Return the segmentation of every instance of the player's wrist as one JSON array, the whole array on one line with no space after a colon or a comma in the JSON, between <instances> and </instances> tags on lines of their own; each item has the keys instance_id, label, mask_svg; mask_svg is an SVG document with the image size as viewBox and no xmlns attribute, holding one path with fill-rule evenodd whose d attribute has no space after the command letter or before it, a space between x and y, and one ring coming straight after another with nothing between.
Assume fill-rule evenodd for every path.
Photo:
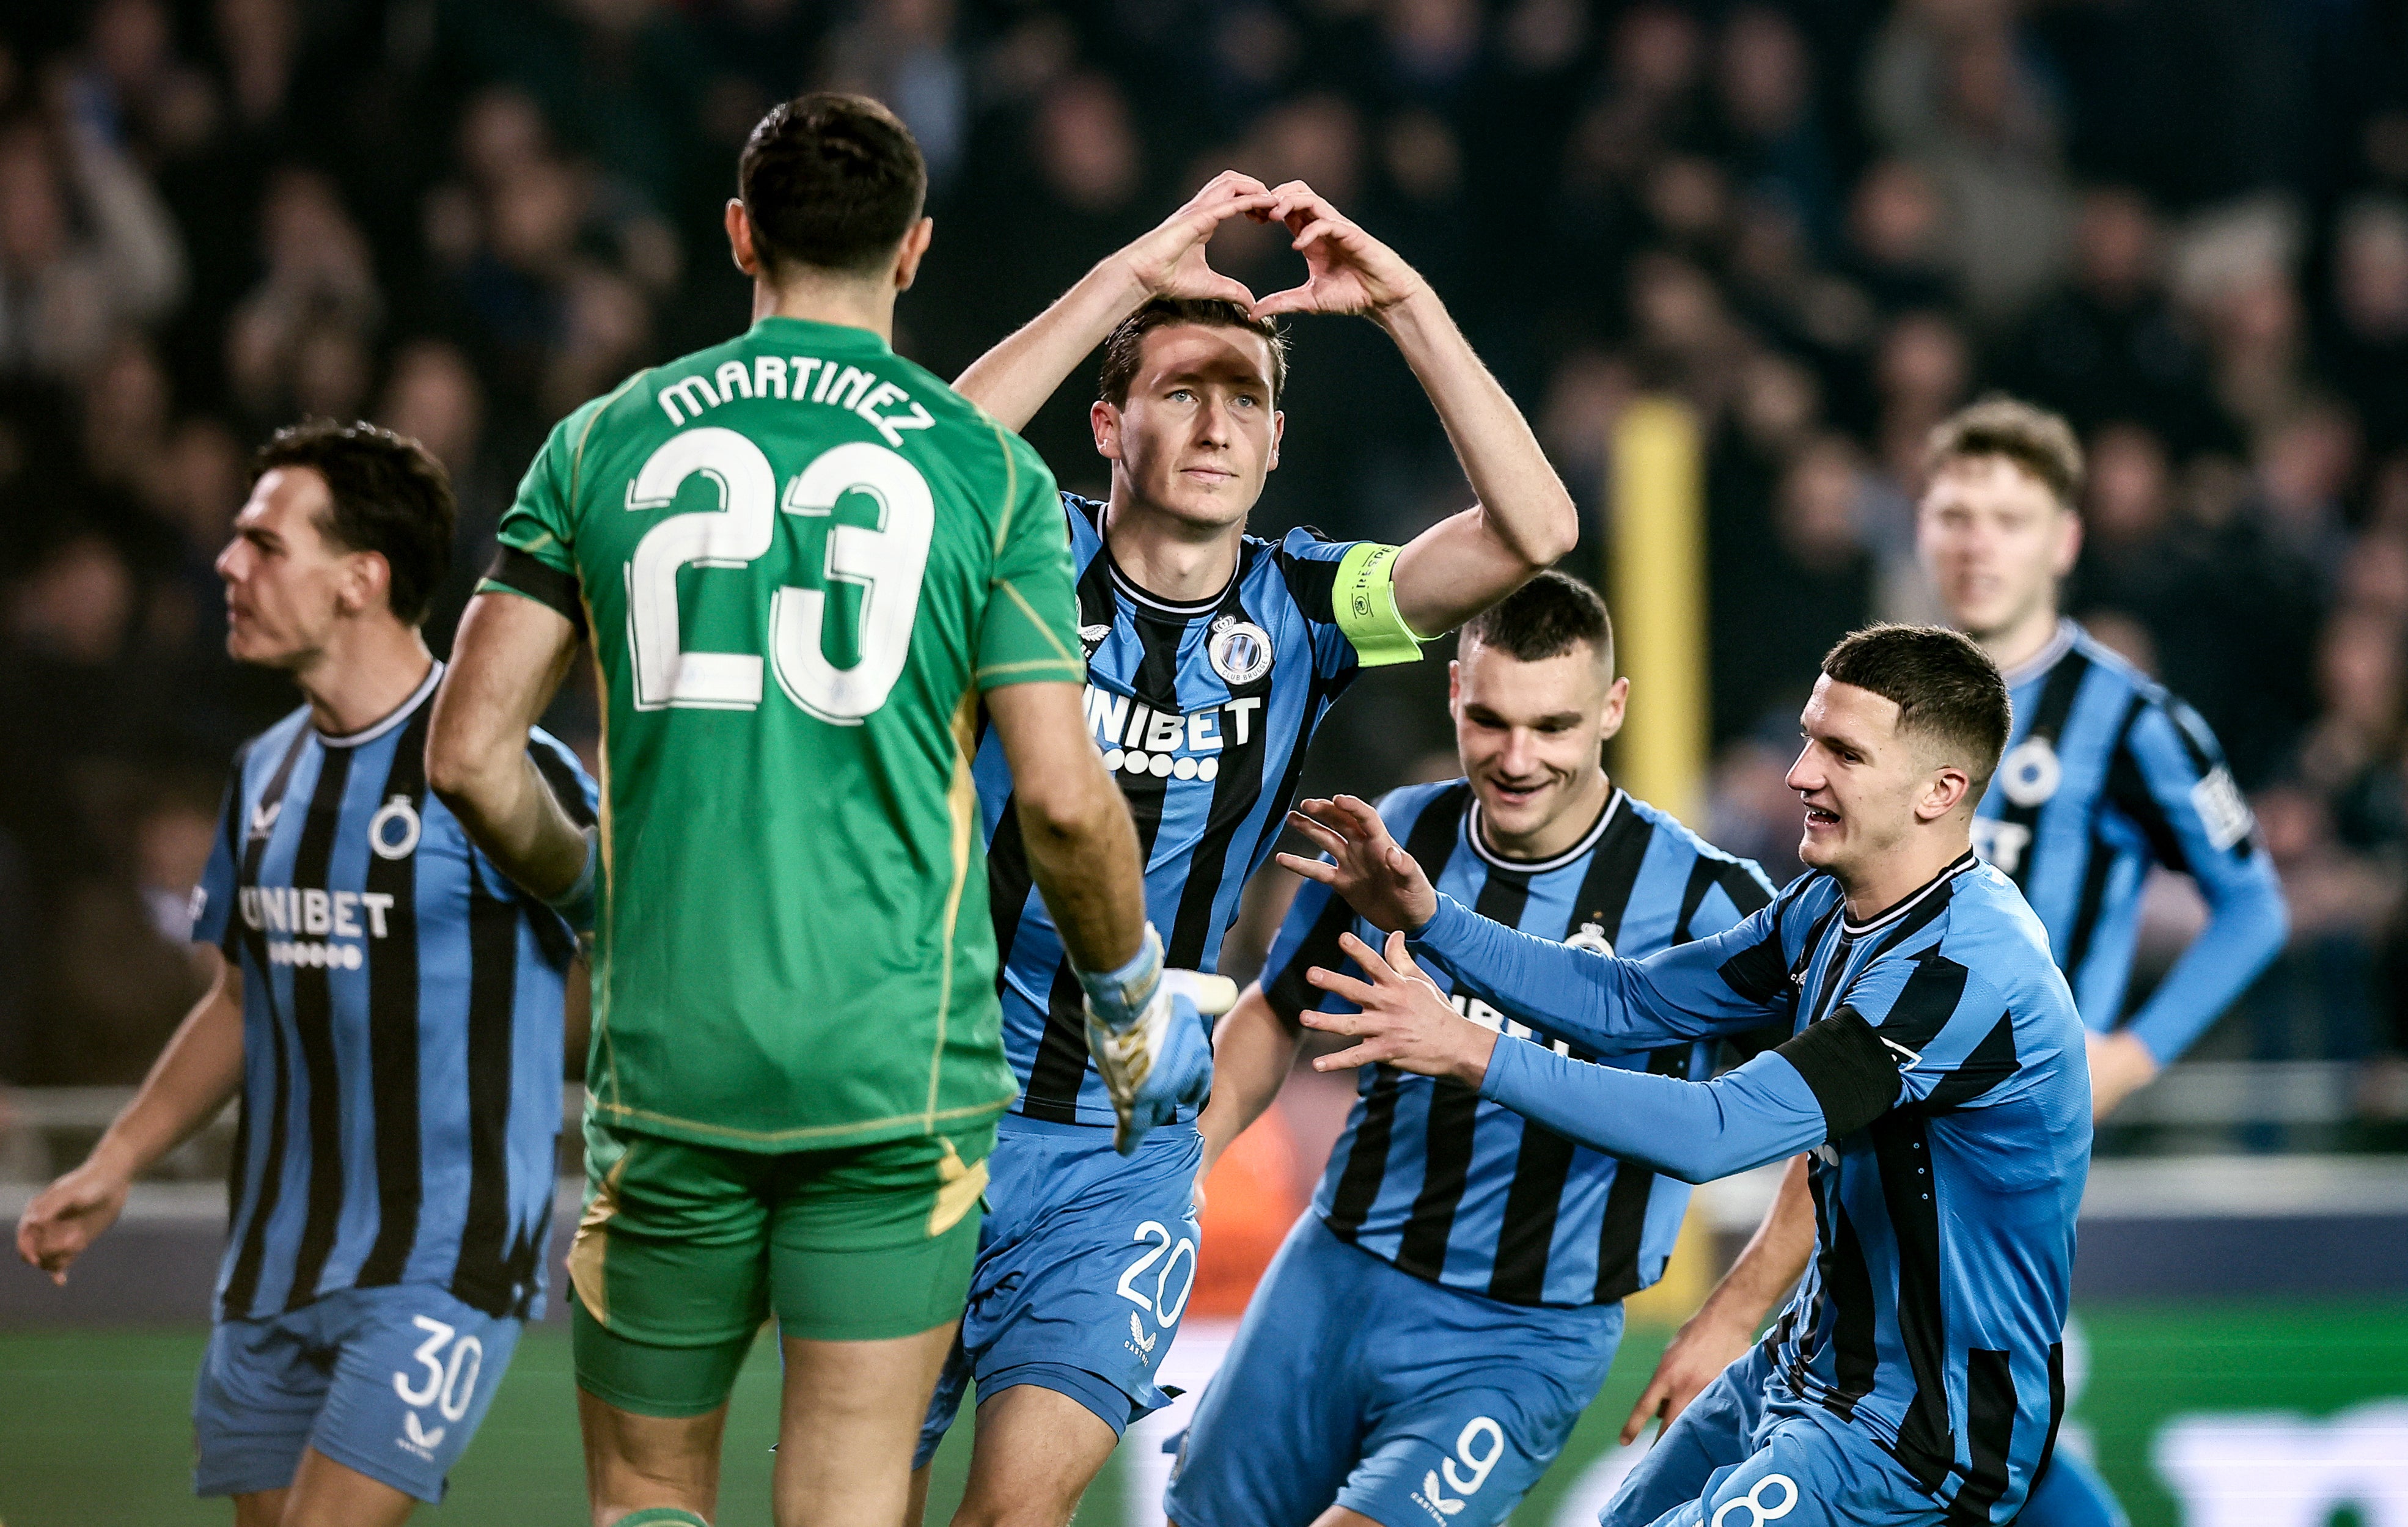
<instances>
[{"instance_id":1,"label":"player's wrist","mask_svg":"<svg viewBox=\"0 0 2408 1527\"><path fill-rule=\"evenodd\" d=\"M1164 947L1156 928L1150 922L1145 925L1137 953L1116 969L1095 973L1072 967L1092 1013L1107 1026L1116 1031L1126 1030L1141 1018L1161 987L1165 962Z\"/></svg>"}]
</instances>

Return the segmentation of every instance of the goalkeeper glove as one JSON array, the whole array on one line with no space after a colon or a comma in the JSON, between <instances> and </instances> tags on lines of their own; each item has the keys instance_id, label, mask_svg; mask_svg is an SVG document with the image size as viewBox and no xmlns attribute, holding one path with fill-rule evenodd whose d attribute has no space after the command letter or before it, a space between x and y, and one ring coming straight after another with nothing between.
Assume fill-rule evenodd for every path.
<instances>
[{"instance_id":1,"label":"goalkeeper glove","mask_svg":"<svg viewBox=\"0 0 2408 1527\"><path fill-rule=\"evenodd\" d=\"M1085 1028L1090 1051L1118 1115L1114 1148L1129 1155L1154 1128L1172 1120L1180 1107L1201 1104L1210 1092L1211 1071L1211 1032L1207 1020L1228 1010L1238 998L1235 984L1225 978L1190 971L1163 969L1164 951L1157 931L1149 923L1138 955L1117 971L1101 974L1075 972L1085 993Z\"/></svg>"}]
</instances>

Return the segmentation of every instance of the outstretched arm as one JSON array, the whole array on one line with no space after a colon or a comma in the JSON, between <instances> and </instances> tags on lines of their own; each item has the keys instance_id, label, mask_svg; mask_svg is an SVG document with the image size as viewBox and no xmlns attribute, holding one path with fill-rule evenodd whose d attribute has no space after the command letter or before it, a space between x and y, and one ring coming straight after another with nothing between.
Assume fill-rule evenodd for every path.
<instances>
[{"instance_id":1,"label":"outstretched arm","mask_svg":"<svg viewBox=\"0 0 2408 1527\"><path fill-rule=\"evenodd\" d=\"M1214 1082L1210 1101L1197 1120L1203 1142L1203 1158L1197 1173L1199 1182L1208 1176L1231 1143L1256 1120L1276 1098L1289 1072L1301 1041L1301 1028L1280 1016L1258 983L1246 988L1233 1009L1218 1023L1214 1037Z\"/></svg>"},{"instance_id":2,"label":"outstretched arm","mask_svg":"<svg viewBox=\"0 0 2408 1527\"><path fill-rule=\"evenodd\" d=\"M1205 250L1214 231L1231 216L1267 211L1273 199L1258 180L1229 170L1217 177L1161 225L1102 261L1044 312L989 350L957 378L953 387L1014 432L1024 427L1085 357L1124 320L1154 296L1221 298L1250 308L1254 298L1243 284L1210 269Z\"/></svg>"},{"instance_id":3,"label":"outstretched arm","mask_svg":"<svg viewBox=\"0 0 2408 1527\"><path fill-rule=\"evenodd\" d=\"M1782 960L1776 904L1715 935L1660 952L1643 962L1607 957L1534 937L1479 916L1436 892L1411 855L1397 844L1376 810L1354 796L1307 800L1289 818L1290 824L1330 855L1326 861L1282 853L1282 865L1337 892L1376 928L1408 933L1415 950L1434 959L1454 976L1456 989L1481 997L1516 1020L1595 1054L1641 1049L1745 1029L1788 1012L1785 962Z\"/></svg>"},{"instance_id":4,"label":"outstretched arm","mask_svg":"<svg viewBox=\"0 0 2408 1527\"><path fill-rule=\"evenodd\" d=\"M1847 1008L1713 1082L1700 1083L1584 1063L1526 1041L1504 1038L1457 1015L1412 963L1401 935L1390 935L1386 959L1349 934L1340 945L1367 973L1363 981L1315 968L1312 983L1356 1005L1355 1013L1304 1013L1304 1025L1357 1039L1355 1046L1314 1063L1323 1071L1381 1062L1415 1074L1450 1077L1571 1140L1694 1184L1761 1165L1857 1130L1891 1108L1899 1094L1899 1059L1863 1019Z\"/></svg>"},{"instance_id":5,"label":"outstretched arm","mask_svg":"<svg viewBox=\"0 0 2408 1527\"><path fill-rule=\"evenodd\" d=\"M1514 403L1483 364L1432 288L1392 250L1364 231L1302 181L1277 187L1269 215L1286 224L1309 268L1305 284L1262 299L1257 313L1314 312L1368 314L1389 334L1435 407L1478 502L1420 535L1399 550L1394 574L1398 612L1416 634L1432 635L1451 629L1492 605L1573 549L1579 531L1576 507Z\"/></svg>"}]
</instances>

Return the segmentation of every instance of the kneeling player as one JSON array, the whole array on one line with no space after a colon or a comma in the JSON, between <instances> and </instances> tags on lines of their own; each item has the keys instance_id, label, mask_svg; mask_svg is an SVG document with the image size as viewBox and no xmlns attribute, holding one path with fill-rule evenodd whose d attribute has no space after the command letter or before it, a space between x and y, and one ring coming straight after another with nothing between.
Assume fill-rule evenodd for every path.
<instances>
[{"instance_id":1,"label":"kneeling player","mask_svg":"<svg viewBox=\"0 0 2408 1527\"><path fill-rule=\"evenodd\" d=\"M284 1522L394 1524L444 1493L446 1473L479 1427L525 1320L540 1315L561 1119L564 995L576 943L558 915L515 892L428 791L423 754L440 665L417 629L450 559L454 500L441 469L417 444L369 427L308 424L282 431L260 452L256 485L216 566L227 588L231 655L292 674L308 702L243 749L228 785L222 831L195 898L194 939L222 951L219 976L89 1159L30 1204L18 1229L19 1252L57 1277L120 1214L133 1178L241 1093L230 1234L194 1404L198 1493L233 1496L240 1527ZM592 822L595 790L563 747L538 733L522 744L566 813Z\"/></svg>"},{"instance_id":2,"label":"kneeling player","mask_svg":"<svg viewBox=\"0 0 2408 1527\"><path fill-rule=\"evenodd\" d=\"M1684 1212L1687 1186L1580 1146L1457 1085L1380 1067L1364 1072L1362 1092L1316 1195L1253 1300L1232 1354L1204 1396L1165 1506L1181 1527L1501 1522L1558 1452L1610 1368L1622 1328L1621 1299L1659 1277ZM1670 817L1618 790L1599 765L1599 745L1620 728L1627 682L1614 678L1612 628L1604 603L1578 579L1549 571L1465 626L1450 688L1465 779L1395 791L1379 809L1429 879L1498 920L1580 948L1641 956L1724 931L1770 901L1762 871L1709 847ZM1375 936L1327 887L1305 884L1264 973L1220 1028L1213 1099L1202 1117L1207 1165L1269 1104L1293 1063L1301 1008L1346 1006L1305 982L1312 965L1353 969L1337 949L1340 932ZM1688 1041L1589 1058L1626 1070L1703 1077L1711 1047ZM1493 1029L1505 1021L1488 1004L1457 996L1458 1010Z\"/></svg>"}]
</instances>

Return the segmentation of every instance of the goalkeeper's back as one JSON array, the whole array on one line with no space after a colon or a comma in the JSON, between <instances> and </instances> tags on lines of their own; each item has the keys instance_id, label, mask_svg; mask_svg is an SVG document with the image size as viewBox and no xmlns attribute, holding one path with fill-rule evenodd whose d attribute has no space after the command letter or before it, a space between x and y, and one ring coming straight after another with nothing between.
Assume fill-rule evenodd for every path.
<instances>
[{"instance_id":1,"label":"goalkeeper's back","mask_svg":"<svg viewBox=\"0 0 2408 1527\"><path fill-rule=\"evenodd\" d=\"M504 521L494 580L589 623L605 710L602 881L597 906L592 1106L608 1122L708 1143L772 1151L844 1145L939 1130L1002 1108L1016 1092L999 1044L994 949L971 761L981 691L1010 683L1083 678L1066 532L1051 476L1026 445L867 329L769 315L738 338L638 375L557 426Z\"/></svg>"}]
</instances>

